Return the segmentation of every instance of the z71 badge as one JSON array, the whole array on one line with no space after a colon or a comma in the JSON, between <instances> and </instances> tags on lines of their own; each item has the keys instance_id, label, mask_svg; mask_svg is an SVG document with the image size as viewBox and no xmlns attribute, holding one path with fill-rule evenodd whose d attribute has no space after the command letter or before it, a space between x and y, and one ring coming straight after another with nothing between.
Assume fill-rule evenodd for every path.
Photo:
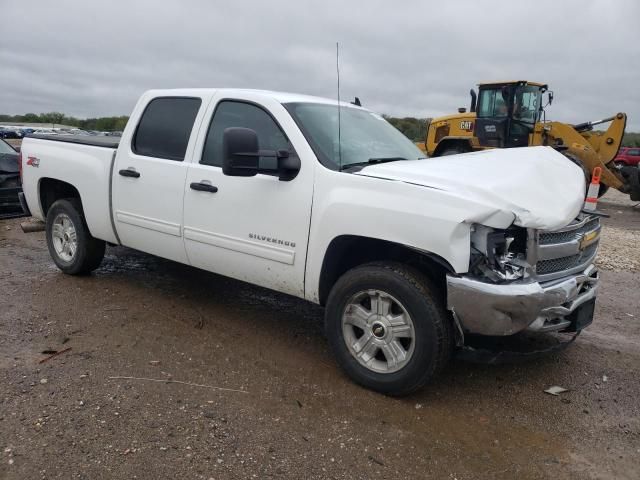
<instances>
[{"instance_id":1,"label":"z71 badge","mask_svg":"<svg viewBox=\"0 0 640 480\"><path fill-rule=\"evenodd\" d=\"M473 122L471 121L461 121L460 124L460 129L469 131L473 130Z\"/></svg>"}]
</instances>

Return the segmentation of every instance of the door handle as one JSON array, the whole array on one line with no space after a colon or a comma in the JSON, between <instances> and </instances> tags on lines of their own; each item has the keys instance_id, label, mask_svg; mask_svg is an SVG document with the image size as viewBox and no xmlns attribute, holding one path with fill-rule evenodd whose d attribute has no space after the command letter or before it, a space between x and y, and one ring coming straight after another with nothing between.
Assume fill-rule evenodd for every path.
<instances>
[{"instance_id":1,"label":"door handle","mask_svg":"<svg viewBox=\"0 0 640 480\"><path fill-rule=\"evenodd\" d=\"M190 183L190 188L193 190L206 192L215 193L218 191L218 187L212 185L203 181L204 182L194 182Z\"/></svg>"},{"instance_id":2,"label":"door handle","mask_svg":"<svg viewBox=\"0 0 640 480\"><path fill-rule=\"evenodd\" d=\"M128 167L130 168L119 170L119 175L126 177L136 178L140 178L140 173L136 171L133 167Z\"/></svg>"}]
</instances>

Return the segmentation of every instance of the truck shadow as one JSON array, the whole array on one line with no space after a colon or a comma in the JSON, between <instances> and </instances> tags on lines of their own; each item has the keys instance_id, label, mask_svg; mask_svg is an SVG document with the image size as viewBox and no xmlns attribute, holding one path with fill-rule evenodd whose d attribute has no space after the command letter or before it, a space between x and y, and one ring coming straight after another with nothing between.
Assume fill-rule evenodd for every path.
<instances>
[{"instance_id":1,"label":"truck shadow","mask_svg":"<svg viewBox=\"0 0 640 480\"><path fill-rule=\"evenodd\" d=\"M294 354L297 359L311 355L317 358L306 358L306 363L330 366L334 373L340 372L331 357L323 331L323 308L300 299L126 248L113 247L108 249L103 265L95 272L94 278L102 280L106 278L136 295L148 297L148 304L156 303L162 298L163 311L167 318L202 327L202 334L207 335L220 328L220 321L232 321L235 334L251 344L251 336L268 337L275 347L279 346L291 355L290 336L305 338L315 346ZM507 383L512 387L538 379L542 381L555 369L563 365L567 355L558 353L531 361L493 365L454 358L443 374L436 380L438 390L445 388L461 393L463 389L486 388L491 385L498 391ZM431 388L414 396L426 400L431 394Z\"/></svg>"}]
</instances>

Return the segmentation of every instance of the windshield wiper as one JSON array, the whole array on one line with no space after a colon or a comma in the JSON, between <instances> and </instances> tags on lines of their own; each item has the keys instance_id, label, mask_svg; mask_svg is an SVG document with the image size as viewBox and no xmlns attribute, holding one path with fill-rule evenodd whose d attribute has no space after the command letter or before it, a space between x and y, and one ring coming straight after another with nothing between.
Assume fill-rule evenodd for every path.
<instances>
[{"instance_id":1,"label":"windshield wiper","mask_svg":"<svg viewBox=\"0 0 640 480\"><path fill-rule=\"evenodd\" d=\"M389 162L403 160L408 160L403 157L373 157L375 158L370 158L365 162L357 162L348 164L341 167L341 171L349 168L356 167L361 167L374 164L386 163Z\"/></svg>"}]
</instances>

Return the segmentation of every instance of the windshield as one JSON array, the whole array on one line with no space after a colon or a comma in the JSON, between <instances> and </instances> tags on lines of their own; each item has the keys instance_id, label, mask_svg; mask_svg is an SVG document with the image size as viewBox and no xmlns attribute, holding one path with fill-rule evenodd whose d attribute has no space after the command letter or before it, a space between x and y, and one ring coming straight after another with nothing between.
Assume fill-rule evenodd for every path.
<instances>
[{"instance_id":1,"label":"windshield","mask_svg":"<svg viewBox=\"0 0 640 480\"><path fill-rule=\"evenodd\" d=\"M424 153L415 146L411 141L379 115L363 109L342 106L340 113L340 143L338 133L338 105L311 103L290 103L284 105L303 132L321 162L329 168L335 169L344 168L356 164L363 164L405 159L410 160L425 158Z\"/></svg>"},{"instance_id":2,"label":"windshield","mask_svg":"<svg viewBox=\"0 0 640 480\"><path fill-rule=\"evenodd\" d=\"M510 96L514 89L506 86L488 89L486 88L481 89L479 98L477 116L485 118L506 118L511 113L513 119L524 123L533 124L538 121L540 114L540 106L542 92L539 86L523 85L525 86L516 86L511 108L509 108L510 100Z\"/></svg>"},{"instance_id":3,"label":"windshield","mask_svg":"<svg viewBox=\"0 0 640 480\"><path fill-rule=\"evenodd\" d=\"M16 151L9 145L5 142L1 140L0 141L0 154L16 154Z\"/></svg>"}]
</instances>

